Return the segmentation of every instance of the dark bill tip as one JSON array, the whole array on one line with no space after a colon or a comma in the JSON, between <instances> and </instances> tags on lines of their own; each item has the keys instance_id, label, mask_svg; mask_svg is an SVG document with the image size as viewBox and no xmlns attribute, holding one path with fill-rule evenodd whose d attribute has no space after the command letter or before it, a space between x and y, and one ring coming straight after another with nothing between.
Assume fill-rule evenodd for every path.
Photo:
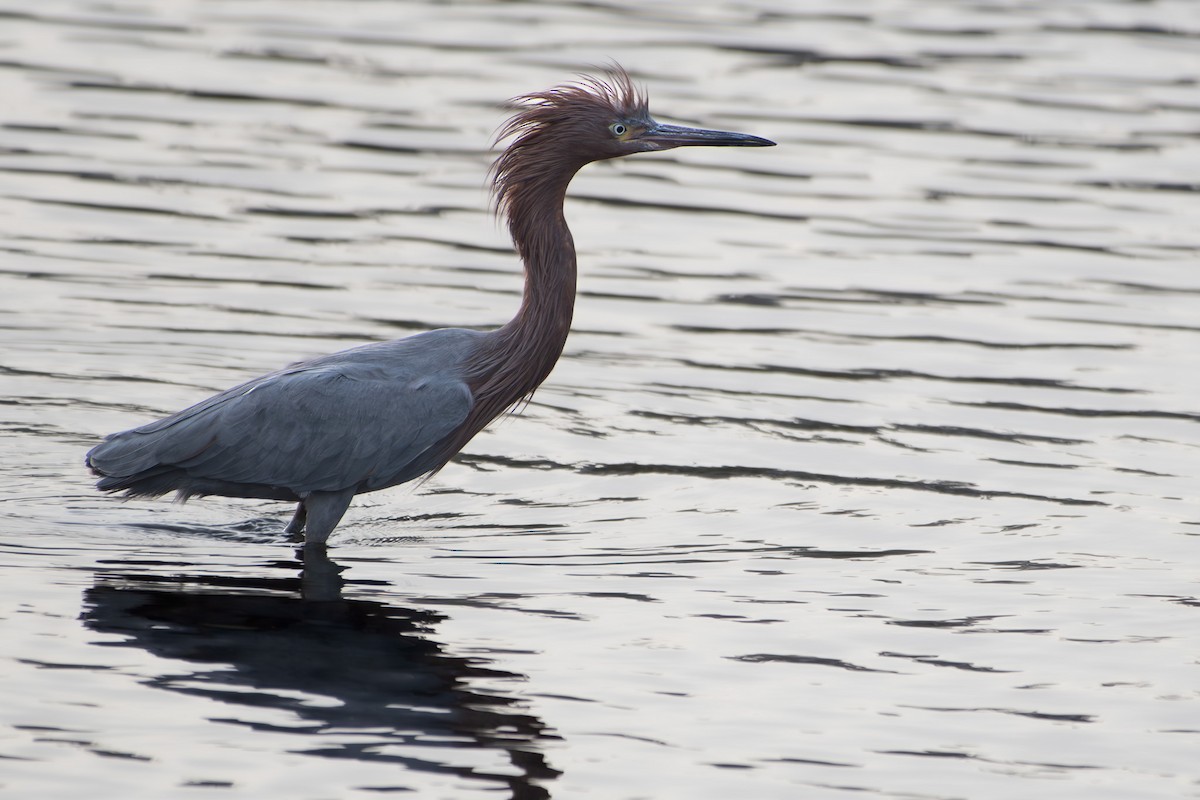
<instances>
[{"instance_id":1,"label":"dark bill tip","mask_svg":"<svg viewBox=\"0 0 1200 800\"><path fill-rule=\"evenodd\" d=\"M656 145L662 149L683 146L729 146L756 147L775 146L775 142L761 137L742 133L684 127L658 123L644 132L639 138L640 141Z\"/></svg>"}]
</instances>

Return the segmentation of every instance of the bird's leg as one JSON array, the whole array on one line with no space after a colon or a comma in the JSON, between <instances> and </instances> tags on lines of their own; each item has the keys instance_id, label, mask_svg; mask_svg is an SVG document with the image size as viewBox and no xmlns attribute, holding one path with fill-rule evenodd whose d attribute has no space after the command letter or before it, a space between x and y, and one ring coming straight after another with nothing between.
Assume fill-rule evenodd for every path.
<instances>
[{"instance_id":1,"label":"bird's leg","mask_svg":"<svg viewBox=\"0 0 1200 800\"><path fill-rule=\"evenodd\" d=\"M302 501L298 504L292 519L283 531L296 539L300 539L300 534L304 530L307 514L305 503Z\"/></svg>"},{"instance_id":2,"label":"bird's leg","mask_svg":"<svg viewBox=\"0 0 1200 800\"><path fill-rule=\"evenodd\" d=\"M345 513L354 495L354 489L350 488L337 492L313 492L304 500L303 505L307 517L305 527L305 547L324 544Z\"/></svg>"}]
</instances>

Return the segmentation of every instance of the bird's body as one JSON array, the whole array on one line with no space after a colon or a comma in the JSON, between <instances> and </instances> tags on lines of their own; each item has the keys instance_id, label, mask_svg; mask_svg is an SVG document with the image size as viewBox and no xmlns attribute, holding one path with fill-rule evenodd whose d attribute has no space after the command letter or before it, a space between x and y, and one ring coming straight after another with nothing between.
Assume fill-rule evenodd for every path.
<instances>
[{"instance_id":1,"label":"bird's body","mask_svg":"<svg viewBox=\"0 0 1200 800\"><path fill-rule=\"evenodd\" d=\"M627 74L617 68L610 83L592 79L519 98L519 110L501 133L516 138L492 168L498 209L504 215L525 268L525 290L519 311L510 323L492 332L444 329L362 346L301 362L242 384L156 422L111 435L87 454L87 465L101 478L96 487L133 496L157 496L174 490L182 498L205 495L285 500L299 503L288 532L304 531L306 544L323 545L355 495L390 487L437 471L492 420L532 394L554 367L569 333L575 297L576 261L574 246L562 212L567 186L577 170L591 161L686 145L765 146L772 142L745 135L661 125L652 119Z\"/></svg>"},{"instance_id":2,"label":"bird's body","mask_svg":"<svg viewBox=\"0 0 1200 800\"><path fill-rule=\"evenodd\" d=\"M433 331L398 340L366 345L302 362L243 383L162 420L117 435L111 441L89 455L90 466L105 473L98 488L152 496L175 490L185 497L212 494L241 497L299 501L312 492L333 492L352 487L359 493L393 486L442 465L420 463L419 454L430 453L465 420L474 402L465 377L464 357L486 333L452 329ZM367 435L346 435L351 430L366 431Z\"/></svg>"}]
</instances>

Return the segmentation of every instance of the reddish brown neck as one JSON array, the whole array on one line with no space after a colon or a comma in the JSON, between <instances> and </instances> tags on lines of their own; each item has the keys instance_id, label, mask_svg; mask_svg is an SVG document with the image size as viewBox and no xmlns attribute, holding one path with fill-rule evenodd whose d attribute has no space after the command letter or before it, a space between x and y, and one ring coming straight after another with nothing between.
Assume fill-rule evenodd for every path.
<instances>
[{"instance_id":1,"label":"reddish brown neck","mask_svg":"<svg viewBox=\"0 0 1200 800\"><path fill-rule=\"evenodd\" d=\"M577 266L574 244L563 213L566 188L577 169L562 169L515 176L503 204L516 250L524 263L525 283L521 306L511 321L491 334L472 360L468 379L476 404L467 423L472 434L519 401L529 396L547 377L560 356L571 326L575 298Z\"/></svg>"}]
</instances>

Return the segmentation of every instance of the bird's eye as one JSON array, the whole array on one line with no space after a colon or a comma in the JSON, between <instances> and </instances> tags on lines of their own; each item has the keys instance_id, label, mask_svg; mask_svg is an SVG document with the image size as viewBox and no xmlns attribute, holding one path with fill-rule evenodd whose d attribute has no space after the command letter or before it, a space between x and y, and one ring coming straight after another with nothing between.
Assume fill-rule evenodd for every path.
<instances>
[{"instance_id":1,"label":"bird's eye","mask_svg":"<svg viewBox=\"0 0 1200 800\"><path fill-rule=\"evenodd\" d=\"M610 130L613 135L617 137L623 137L628 131L627 125L617 122L619 123L614 123L610 126Z\"/></svg>"}]
</instances>

